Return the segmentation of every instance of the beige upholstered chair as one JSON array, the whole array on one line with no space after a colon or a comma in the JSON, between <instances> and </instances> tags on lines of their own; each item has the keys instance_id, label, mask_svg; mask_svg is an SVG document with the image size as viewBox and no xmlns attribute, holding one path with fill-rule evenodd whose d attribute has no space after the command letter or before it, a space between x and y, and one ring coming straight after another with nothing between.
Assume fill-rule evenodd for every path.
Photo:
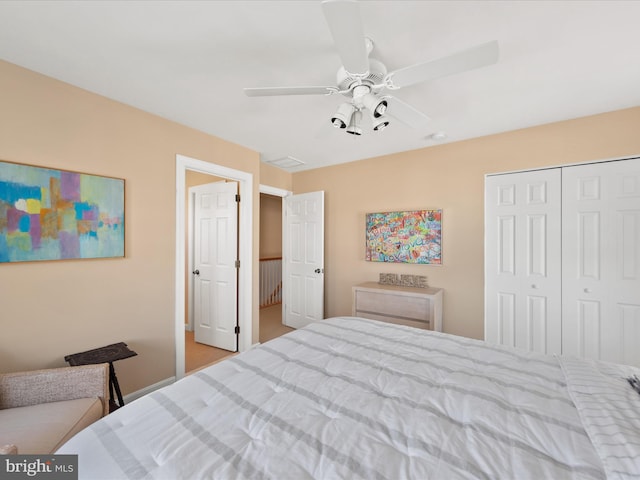
<instances>
[{"instance_id":1,"label":"beige upholstered chair","mask_svg":"<svg viewBox=\"0 0 640 480\"><path fill-rule=\"evenodd\" d=\"M19 454L48 454L54 452L71 437L81 430L108 413L108 385L109 373L108 364L78 366L23 372L0 374L0 452L16 452L11 446L16 446Z\"/></svg>"}]
</instances>

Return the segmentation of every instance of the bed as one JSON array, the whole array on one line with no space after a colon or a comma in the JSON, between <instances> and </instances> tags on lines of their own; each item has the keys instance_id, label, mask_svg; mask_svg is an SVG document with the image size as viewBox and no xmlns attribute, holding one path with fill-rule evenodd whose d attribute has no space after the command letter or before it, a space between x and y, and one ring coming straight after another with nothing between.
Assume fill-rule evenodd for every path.
<instances>
[{"instance_id":1,"label":"bed","mask_svg":"<svg viewBox=\"0 0 640 480\"><path fill-rule=\"evenodd\" d=\"M338 317L317 322L198 372L126 405L76 435L56 453L78 454L80 479L321 479L623 479L640 478L640 396L625 379L640 372L631 367L579 359L549 356L495 346L476 340L353 317Z\"/></svg>"}]
</instances>

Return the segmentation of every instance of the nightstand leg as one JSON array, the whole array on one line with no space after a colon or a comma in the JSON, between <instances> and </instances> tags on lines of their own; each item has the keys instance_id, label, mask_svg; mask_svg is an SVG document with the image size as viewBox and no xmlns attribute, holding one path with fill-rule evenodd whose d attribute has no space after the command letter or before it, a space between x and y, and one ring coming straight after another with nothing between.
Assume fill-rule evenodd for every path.
<instances>
[{"instance_id":1,"label":"nightstand leg","mask_svg":"<svg viewBox=\"0 0 640 480\"><path fill-rule=\"evenodd\" d=\"M115 373L115 369L112 362L109 362L110 388L110 406L115 406L114 410L124 405L123 399L117 378ZM118 400L118 404L116 406L113 397L113 391L114 387L116 392Z\"/></svg>"}]
</instances>

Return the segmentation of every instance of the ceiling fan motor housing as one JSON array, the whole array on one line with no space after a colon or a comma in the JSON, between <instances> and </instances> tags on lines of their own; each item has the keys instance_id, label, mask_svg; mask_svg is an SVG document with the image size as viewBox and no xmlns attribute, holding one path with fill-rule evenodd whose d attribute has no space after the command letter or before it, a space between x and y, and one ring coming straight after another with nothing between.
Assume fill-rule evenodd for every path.
<instances>
[{"instance_id":1,"label":"ceiling fan motor housing","mask_svg":"<svg viewBox=\"0 0 640 480\"><path fill-rule=\"evenodd\" d=\"M343 95L350 97L352 96L352 89L359 85L367 85L373 90L373 86L380 86L376 89L384 88L384 79L387 73L387 70L384 64L376 59L370 58L369 61L369 72L365 75L352 74L348 72L342 67L338 70L336 82L339 90L343 92Z\"/></svg>"}]
</instances>

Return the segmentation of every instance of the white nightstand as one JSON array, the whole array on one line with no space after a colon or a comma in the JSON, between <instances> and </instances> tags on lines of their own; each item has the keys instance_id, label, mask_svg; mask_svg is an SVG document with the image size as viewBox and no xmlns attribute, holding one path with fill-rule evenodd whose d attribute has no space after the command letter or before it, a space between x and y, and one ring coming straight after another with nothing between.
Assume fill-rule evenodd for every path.
<instances>
[{"instance_id":1,"label":"white nightstand","mask_svg":"<svg viewBox=\"0 0 640 480\"><path fill-rule=\"evenodd\" d=\"M374 282L366 282L353 287L352 315L377 320L437 331L442 331L442 305L443 289L434 287L422 288L384 285Z\"/></svg>"}]
</instances>

